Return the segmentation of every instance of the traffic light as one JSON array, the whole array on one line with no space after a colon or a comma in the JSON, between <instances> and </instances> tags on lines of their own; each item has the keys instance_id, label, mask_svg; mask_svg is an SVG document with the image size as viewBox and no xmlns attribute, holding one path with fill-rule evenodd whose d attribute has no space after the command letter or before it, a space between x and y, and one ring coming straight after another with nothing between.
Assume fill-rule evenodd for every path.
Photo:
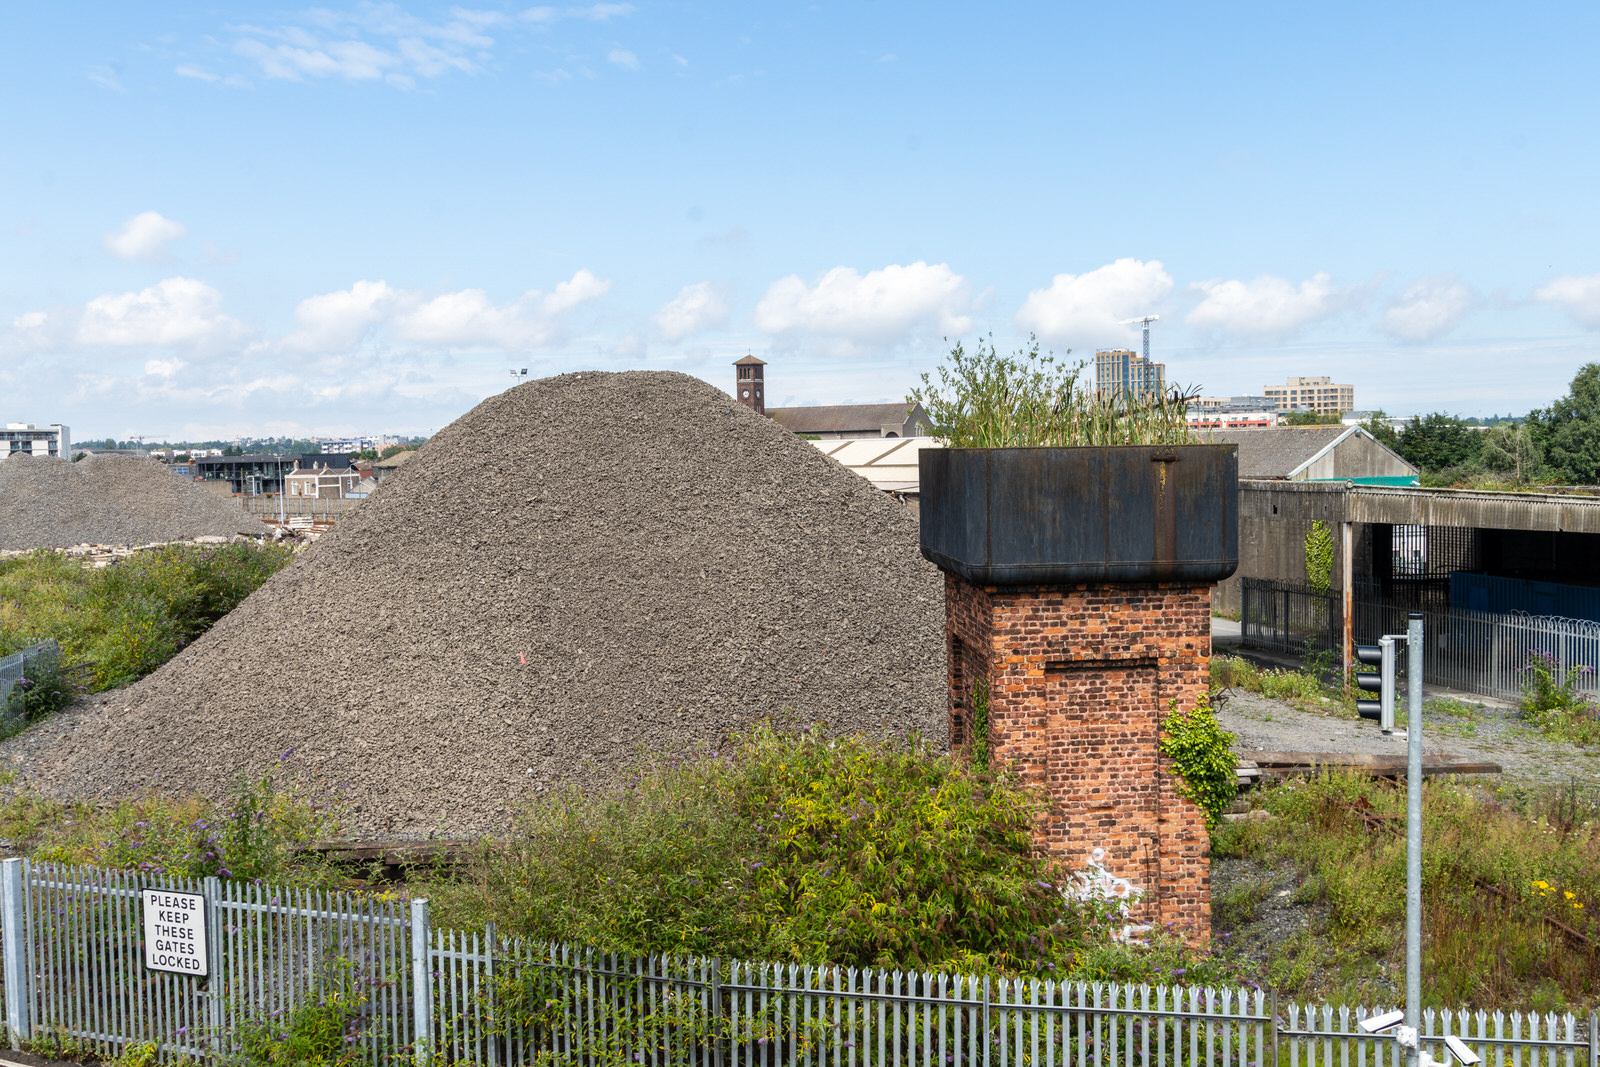
<instances>
[{"instance_id":1,"label":"traffic light","mask_svg":"<svg viewBox=\"0 0 1600 1067\"><path fill-rule=\"evenodd\" d=\"M1356 709L1362 718L1379 721L1385 731L1390 732L1394 727L1394 704L1396 679L1395 639L1391 636L1383 636L1377 645L1358 645L1355 649L1356 658L1359 663L1380 668L1378 672L1357 673L1354 677L1357 688L1363 692L1378 693L1378 699L1356 699Z\"/></svg>"}]
</instances>

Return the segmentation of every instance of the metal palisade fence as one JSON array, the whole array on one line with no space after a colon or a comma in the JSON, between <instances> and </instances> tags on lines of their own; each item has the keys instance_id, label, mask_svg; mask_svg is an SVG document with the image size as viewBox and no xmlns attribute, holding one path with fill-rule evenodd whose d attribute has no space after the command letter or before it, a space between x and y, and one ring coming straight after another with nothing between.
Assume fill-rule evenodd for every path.
<instances>
[{"instance_id":1,"label":"metal palisade fence","mask_svg":"<svg viewBox=\"0 0 1600 1067\"><path fill-rule=\"evenodd\" d=\"M1245 1065L1304 1067L1399 1064L1401 1051L1392 1039L1359 1031L1367 1010L1286 1004L1260 990L1118 985L657 956L632 959L500 936L492 929L470 932L431 929L427 905L211 879L188 880L12 860L0 867L0 910L6 1018L13 1043L48 1034L110 1055L145 1043L165 1054L216 1063L315 1029L369 1063L646 1065L716 1067L1003 1065L1007 1067ZM1462 1037L1491 1064L1600 1067L1596 1017L1447 1012L1426 1014L1422 1034L1436 1057L1444 1033ZM209 975L146 970L142 890L200 894Z\"/></svg>"},{"instance_id":2,"label":"metal palisade fence","mask_svg":"<svg viewBox=\"0 0 1600 1067\"><path fill-rule=\"evenodd\" d=\"M1482 695L1513 698L1521 693L1530 659L1545 656L1557 681L1571 677L1578 692L1600 697L1600 623L1555 617L1422 608L1426 635L1425 672L1430 684ZM1295 584L1247 578L1241 581L1241 627L1244 646L1292 654L1339 650L1342 644L1342 597L1336 593L1322 594ZM1351 618L1355 641L1372 645L1384 634L1404 633L1409 614L1419 608L1363 597L1358 590Z\"/></svg>"},{"instance_id":3,"label":"metal palisade fence","mask_svg":"<svg viewBox=\"0 0 1600 1067\"><path fill-rule=\"evenodd\" d=\"M48 639L27 646L14 653L0 658L0 711L16 714L24 714L26 709L25 701L10 701L14 689L33 676L29 673L40 665L59 664L60 650L56 640ZM12 711L12 704L22 705L18 710Z\"/></svg>"}]
</instances>

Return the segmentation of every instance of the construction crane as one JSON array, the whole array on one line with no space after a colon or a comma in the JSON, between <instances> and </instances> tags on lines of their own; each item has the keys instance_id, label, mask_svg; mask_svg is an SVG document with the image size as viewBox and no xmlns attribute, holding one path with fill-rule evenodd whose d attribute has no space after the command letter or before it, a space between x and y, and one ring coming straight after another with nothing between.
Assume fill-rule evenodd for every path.
<instances>
[{"instance_id":1,"label":"construction crane","mask_svg":"<svg viewBox=\"0 0 1600 1067\"><path fill-rule=\"evenodd\" d=\"M1159 315L1148 315L1143 317L1122 321L1121 325L1141 325L1143 332L1143 342L1142 355L1147 362L1150 356L1149 346L1150 338L1150 324L1159 320Z\"/></svg>"}]
</instances>

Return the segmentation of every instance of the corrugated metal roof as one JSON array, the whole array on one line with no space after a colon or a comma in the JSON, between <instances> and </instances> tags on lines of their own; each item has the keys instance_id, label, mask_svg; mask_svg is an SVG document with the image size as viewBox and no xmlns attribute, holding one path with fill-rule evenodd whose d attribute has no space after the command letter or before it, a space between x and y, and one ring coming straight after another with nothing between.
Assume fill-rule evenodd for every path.
<instances>
[{"instance_id":1,"label":"corrugated metal roof","mask_svg":"<svg viewBox=\"0 0 1600 1067\"><path fill-rule=\"evenodd\" d=\"M785 428L796 433L827 433L856 432L878 434L885 425L901 425L908 419L911 410L910 406L902 402L889 404L815 406L785 408L768 408L766 414Z\"/></svg>"}]
</instances>

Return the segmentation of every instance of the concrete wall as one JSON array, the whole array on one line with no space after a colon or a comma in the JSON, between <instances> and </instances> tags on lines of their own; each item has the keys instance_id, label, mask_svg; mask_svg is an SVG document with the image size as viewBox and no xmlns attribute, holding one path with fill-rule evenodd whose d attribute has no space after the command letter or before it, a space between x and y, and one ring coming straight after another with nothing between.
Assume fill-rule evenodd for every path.
<instances>
[{"instance_id":1,"label":"concrete wall","mask_svg":"<svg viewBox=\"0 0 1600 1067\"><path fill-rule=\"evenodd\" d=\"M1345 484L1337 483L1240 482L1239 495L1239 566L1234 575L1217 585L1212 594L1213 610L1230 615L1240 611L1240 578L1253 577L1298 582L1305 582L1305 539L1316 519L1326 522L1336 544L1332 582L1336 589L1343 580L1341 553L1337 550L1340 524L1345 511Z\"/></svg>"},{"instance_id":2,"label":"concrete wall","mask_svg":"<svg viewBox=\"0 0 1600 1067\"><path fill-rule=\"evenodd\" d=\"M1415 475L1418 470L1374 440L1360 434L1353 434L1310 466L1298 479L1354 478Z\"/></svg>"}]
</instances>

